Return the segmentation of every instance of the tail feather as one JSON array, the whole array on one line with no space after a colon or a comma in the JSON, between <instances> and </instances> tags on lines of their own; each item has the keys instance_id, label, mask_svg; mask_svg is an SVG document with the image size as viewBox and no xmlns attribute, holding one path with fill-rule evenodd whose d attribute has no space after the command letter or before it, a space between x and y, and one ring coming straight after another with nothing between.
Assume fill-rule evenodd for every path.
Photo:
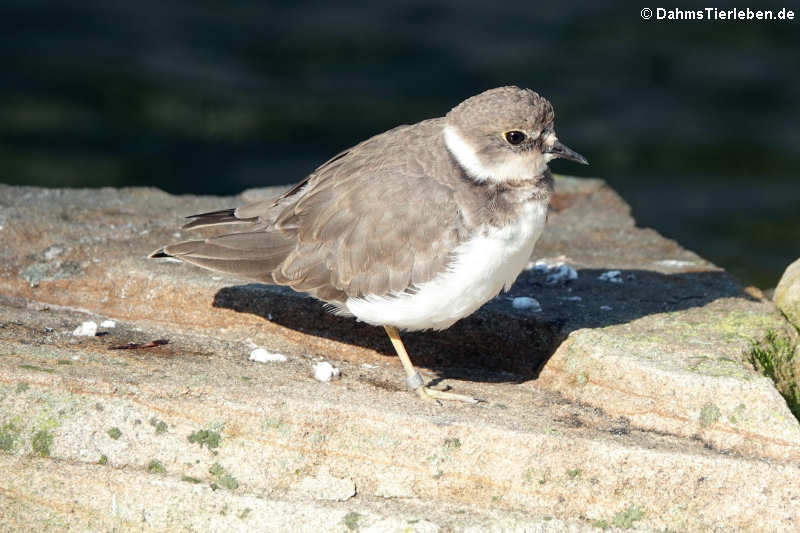
<instances>
[{"instance_id":1,"label":"tail feather","mask_svg":"<svg viewBox=\"0 0 800 533\"><path fill-rule=\"evenodd\" d=\"M276 232L250 232L224 235L204 240L187 241L169 245L154 251L149 257L154 258L173 257L212 270L231 274L240 277L272 282L271 273L278 268L294 248L294 243Z\"/></svg>"},{"instance_id":2,"label":"tail feather","mask_svg":"<svg viewBox=\"0 0 800 533\"><path fill-rule=\"evenodd\" d=\"M209 270L232 275L236 277L254 280L272 284L274 281L272 275L275 266L263 261L251 260L232 260L186 256L179 256L180 259L192 264Z\"/></svg>"},{"instance_id":3,"label":"tail feather","mask_svg":"<svg viewBox=\"0 0 800 533\"><path fill-rule=\"evenodd\" d=\"M212 226L238 224L250 224L257 221L257 217L247 218L238 218L235 213L236 209L225 209L216 211L198 214L187 217L186 218L193 219L182 227L184 229L197 229Z\"/></svg>"},{"instance_id":4,"label":"tail feather","mask_svg":"<svg viewBox=\"0 0 800 533\"><path fill-rule=\"evenodd\" d=\"M161 258L172 257L172 256L165 252L165 248L161 248L149 254L148 258Z\"/></svg>"}]
</instances>

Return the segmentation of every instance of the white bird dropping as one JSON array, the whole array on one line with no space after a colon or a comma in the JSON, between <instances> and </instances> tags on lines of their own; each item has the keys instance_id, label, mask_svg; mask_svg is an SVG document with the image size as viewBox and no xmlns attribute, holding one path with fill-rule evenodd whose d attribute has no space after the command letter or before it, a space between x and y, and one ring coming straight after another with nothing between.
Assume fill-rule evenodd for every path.
<instances>
[{"instance_id":1,"label":"white bird dropping","mask_svg":"<svg viewBox=\"0 0 800 533\"><path fill-rule=\"evenodd\" d=\"M274 362L285 362L289 359L283 354L270 352L262 348L257 348L252 350L249 356L249 360L261 363Z\"/></svg>"},{"instance_id":2,"label":"white bird dropping","mask_svg":"<svg viewBox=\"0 0 800 533\"><path fill-rule=\"evenodd\" d=\"M321 362L313 365L313 374L315 379L321 382L327 382L336 377L340 376L340 370L326 361Z\"/></svg>"},{"instance_id":3,"label":"white bird dropping","mask_svg":"<svg viewBox=\"0 0 800 533\"><path fill-rule=\"evenodd\" d=\"M95 336L98 328L97 324L93 321L85 321L72 332L72 336Z\"/></svg>"}]
</instances>

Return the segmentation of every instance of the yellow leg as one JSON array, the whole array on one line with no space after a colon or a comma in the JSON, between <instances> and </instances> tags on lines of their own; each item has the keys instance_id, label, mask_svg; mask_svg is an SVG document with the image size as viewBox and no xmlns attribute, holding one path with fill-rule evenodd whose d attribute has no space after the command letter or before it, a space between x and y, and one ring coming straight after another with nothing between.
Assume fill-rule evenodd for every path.
<instances>
[{"instance_id":1,"label":"yellow leg","mask_svg":"<svg viewBox=\"0 0 800 533\"><path fill-rule=\"evenodd\" d=\"M480 401L469 396L442 391L426 387L420 375L414 367L400 337L399 331L394 326L384 326L387 333L399 358L407 376L406 383L409 387L416 391L420 398L426 401L447 400L452 400L470 403L476 403Z\"/></svg>"}]
</instances>

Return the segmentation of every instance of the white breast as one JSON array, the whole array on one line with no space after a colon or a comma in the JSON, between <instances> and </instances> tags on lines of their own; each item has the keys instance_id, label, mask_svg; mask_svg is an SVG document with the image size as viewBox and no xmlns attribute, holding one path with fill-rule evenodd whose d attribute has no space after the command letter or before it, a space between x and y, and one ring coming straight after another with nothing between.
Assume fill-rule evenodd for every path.
<instances>
[{"instance_id":1,"label":"white breast","mask_svg":"<svg viewBox=\"0 0 800 533\"><path fill-rule=\"evenodd\" d=\"M460 245L454 252L454 258L448 269L430 281L419 286L416 291L382 296L368 295L362 298L349 298L345 303L346 309L359 319L373 325L391 325L408 330L434 329L439 330L447 328L460 319L471 314L503 289L508 290L527 263L535 245L544 227L547 210L547 202L529 202L517 220L503 228L482 227L475 237Z\"/></svg>"}]
</instances>

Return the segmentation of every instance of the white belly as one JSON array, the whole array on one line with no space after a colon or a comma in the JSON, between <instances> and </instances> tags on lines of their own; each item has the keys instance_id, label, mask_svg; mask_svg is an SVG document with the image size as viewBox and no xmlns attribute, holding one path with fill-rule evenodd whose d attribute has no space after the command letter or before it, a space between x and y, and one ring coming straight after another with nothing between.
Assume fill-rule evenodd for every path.
<instances>
[{"instance_id":1,"label":"white belly","mask_svg":"<svg viewBox=\"0 0 800 533\"><path fill-rule=\"evenodd\" d=\"M471 314L503 289L508 290L527 263L545 224L547 204L543 202L530 202L516 221L502 228L483 227L476 237L460 245L454 252L454 258L448 269L432 280L420 285L416 291L384 296L368 295L362 298L349 298L345 303L346 309L360 320L373 325L390 325L406 330L445 329L460 319Z\"/></svg>"}]
</instances>

